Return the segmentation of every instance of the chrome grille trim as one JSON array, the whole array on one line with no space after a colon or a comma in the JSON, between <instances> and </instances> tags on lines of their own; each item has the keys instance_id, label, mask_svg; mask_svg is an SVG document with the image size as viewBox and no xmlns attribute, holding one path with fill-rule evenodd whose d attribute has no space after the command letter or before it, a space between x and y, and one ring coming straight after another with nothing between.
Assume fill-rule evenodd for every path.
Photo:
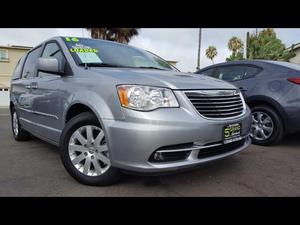
<instances>
[{"instance_id":1,"label":"chrome grille trim","mask_svg":"<svg viewBox=\"0 0 300 225\"><path fill-rule=\"evenodd\" d=\"M184 91L185 95L193 106L196 111L203 117L209 119L232 119L240 117L245 114L246 110L246 105L243 98L242 93L238 90L197 90L195 91Z\"/></svg>"}]
</instances>

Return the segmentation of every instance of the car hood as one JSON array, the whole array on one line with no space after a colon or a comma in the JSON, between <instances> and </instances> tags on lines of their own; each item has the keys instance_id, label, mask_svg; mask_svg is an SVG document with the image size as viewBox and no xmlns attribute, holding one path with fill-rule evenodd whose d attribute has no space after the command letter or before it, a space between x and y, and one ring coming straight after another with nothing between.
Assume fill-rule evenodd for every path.
<instances>
[{"instance_id":1,"label":"car hood","mask_svg":"<svg viewBox=\"0 0 300 225\"><path fill-rule=\"evenodd\" d=\"M155 86L168 87L175 90L200 89L236 89L236 87L231 84L221 80L202 75L197 74L185 73L173 71L167 71L151 69L143 69L121 68L90 68L91 71L111 77L117 78L120 83L125 84L133 84L148 85Z\"/></svg>"}]
</instances>

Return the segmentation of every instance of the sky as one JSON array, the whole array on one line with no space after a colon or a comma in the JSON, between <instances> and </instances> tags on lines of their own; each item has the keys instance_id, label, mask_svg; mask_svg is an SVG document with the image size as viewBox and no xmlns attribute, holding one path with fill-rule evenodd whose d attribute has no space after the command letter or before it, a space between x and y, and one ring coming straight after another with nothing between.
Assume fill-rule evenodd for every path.
<instances>
[{"instance_id":1,"label":"sky","mask_svg":"<svg viewBox=\"0 0 300 225\"><path fill-rule=\"evenodd\" d=\"M152 52L167 60L178 61L177 68L184 72L193 72L196 70L199 38L199 29L197 28L192 29L180 28L141 28L138 36L137 36L132 39L129 44ZM16 45L35 46L47 39L56 36L65 36L90 37L90 33L86 29L78 28L61 28L57 29L53 28L41 29L43 28L34 29L18 28L9 29L0 28L0 45ZM240 38L244 41L246 36L246 32L255 32L255 28L203 28L202 30L200 62L200 67L203 68L213 63L205 55L205 50L210 45L214 45L217 49L218 53L214 60L215 63L224 62L230 54L230 52L227 47L228 40L233 36L236 36ZM286 46L289 47L293 44L300 42L300 28L276 28L277 37L281 39Z\"/></svg>"}]
</instances>

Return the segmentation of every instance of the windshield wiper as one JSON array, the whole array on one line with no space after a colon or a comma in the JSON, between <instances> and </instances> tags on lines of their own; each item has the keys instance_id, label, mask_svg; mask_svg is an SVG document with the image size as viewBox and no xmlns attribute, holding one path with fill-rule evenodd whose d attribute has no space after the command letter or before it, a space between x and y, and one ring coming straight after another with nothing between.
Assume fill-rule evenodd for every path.
<instances>
[{"instance_id":1,"label":"windshield wiper","mask_svg":"<svg viewBox=\"0 0 300 225\"><path fill-rule=\"evenodd\" d=\"M104 63L79 63L80 66L91 67L123 67L121 66L112 64Z\"/></svg>"},{"instance_id":2,"label":"windshield wiper","mask_svg":"<svg viewBox=\"0 0 300 225\"><path fill-rule=\"evenodd\" d=\"M134 66L124 66L112 64L104 63L79 63L80 66L85 66L85 68L90 67L112 67L121 68L119 67L124 68L134 68L151 69L161 70L165 70L167 69L157 68L159 67L143 66L136 67Z\"/></svg>"},{"instance_id":3,"label":"windshield wiper","mask_svg":"<svg viewBox=\"0 0 300 225\"><path fill-rule=\"evenodd\" d=\"M162 70L166 70L168 69L163 69L158 67L154 67L148 66L150 67L144 66L140 66L138 67L133 67L136 68L151 69Z\"/></svg>"}]
</instances>

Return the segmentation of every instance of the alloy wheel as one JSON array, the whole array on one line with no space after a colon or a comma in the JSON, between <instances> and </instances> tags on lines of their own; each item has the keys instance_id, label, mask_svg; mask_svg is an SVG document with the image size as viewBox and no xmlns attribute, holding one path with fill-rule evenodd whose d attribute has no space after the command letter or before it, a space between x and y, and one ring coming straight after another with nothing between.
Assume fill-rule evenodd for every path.
<instances>
[{"instance_id":1,"label":"alloy wheel","mask_svg":"<svg viewBox=\"0 0 300 225\"><path fill-rule=\"evenodd\" d=\"M98 176L106 172L110 168L111 164L109 157L108 147L105 138L104 131L100 128L96 126L92 125L87 125L79 128L73 133L70 139L68 148L69 156L74 167L79 171L85 175L90 176Z\"/></svg>"},{"instance_id":2,"label":"alloy wheel","mask_svg":"<svg viewBox=\"0 0 300 225\"><path fill-rule=\"evenodd\" d=\"M269 115L264 112L260 111L258 111L252 113L252 120L251 131L250 136L255 139L260 141L267 140L273 133L274 128L274 124L272 119Z\"/></svg>"}]
</instances>

